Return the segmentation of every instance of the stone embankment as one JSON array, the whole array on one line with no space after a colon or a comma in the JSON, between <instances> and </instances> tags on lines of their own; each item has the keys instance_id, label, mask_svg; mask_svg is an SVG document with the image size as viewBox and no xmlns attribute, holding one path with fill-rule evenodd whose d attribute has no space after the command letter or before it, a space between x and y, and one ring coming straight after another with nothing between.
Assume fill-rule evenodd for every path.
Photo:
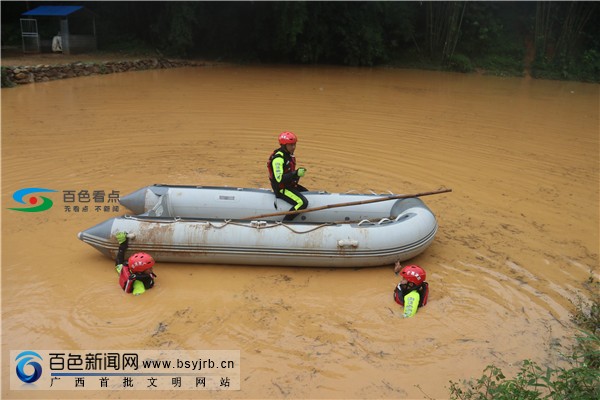
<instances>
[{"instance_id":1,"label":"stone embankment","mask_svg":"<svg viewBox=\"0 0 600 400\"><path fill-rule=\"evenodd\" d=\"M160 58L126 61L91 62L91 63L78 62L65 64L51 65L43 64L32 66L8 66L2 67L2 87L18 84L25 84L37 82L45 82L53 80L93 75L117 73L131 71L171 68L193 66L205 66L205 62L199 62L183 60L171 60Z\"/></svg>"}]
</instances>

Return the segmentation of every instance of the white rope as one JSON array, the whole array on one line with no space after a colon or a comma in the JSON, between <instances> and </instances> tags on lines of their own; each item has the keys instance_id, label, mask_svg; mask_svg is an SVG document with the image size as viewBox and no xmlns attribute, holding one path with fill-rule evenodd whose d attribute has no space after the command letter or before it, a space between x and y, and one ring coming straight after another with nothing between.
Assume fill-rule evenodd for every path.
<instances>
[{"instance_id":1,"label":"white rope","mask_svg":"<svg viewBox=\"0 0 600 400\"><path fill-rule=\"evenodd\" d=\"M355 223L359 226L366 225L379 225L396 222L404 215L400 215L393 219L387 218L383 218L378 221L376 221L365 219L357 222L355 221L344 221L324 223L317 225L310 229L304 231L295 229L291 225L276 221L270 223L266 221L252 221L244 223L233 221L229 219L220 224L211 221L195 219L183 219L180 217L174 217L171 219L138 218L138 216L124 215L123 218L137 221L141 221L163 223L192 222L201 223L206 228L210 227L216 229L222 229L229 225L233 225L247 228L251 228L259 230L283 227L296 234L302 234L309 233L322 228L330 226L334 226L340 224L350 224Z\"/></svg>"}]
</instances>

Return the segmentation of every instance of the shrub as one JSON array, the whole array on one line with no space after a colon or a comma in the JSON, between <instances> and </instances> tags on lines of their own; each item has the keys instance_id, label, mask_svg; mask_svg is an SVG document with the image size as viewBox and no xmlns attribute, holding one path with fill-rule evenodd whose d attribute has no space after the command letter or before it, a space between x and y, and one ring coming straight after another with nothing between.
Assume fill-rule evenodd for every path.
<instances>
[{"instance_id":1,"label":"shrub","mask_svg":"<svg viewBox=\"0 0 600 400\"><path fill-rule=\"evenodd\" d=\"M475 381L471 380L460 383L450 381L451 399L470 400L510 400L514 399L529 400L541 399L560 400L566 399L581 400L595 400L600 398L600 338L598 334L600 329L600 283L591 278L583 285L592 293L591 304L579 299L573 321L582 328L583 336L576 336L576 342L572 354L567 356L570 368L554 368L548 367L544 369L531 360L525 360L515 378L507 379L500 369L492 365L487 366L482 377Z\"/></svg>"},{"instance_id":2,"label":"shrub","mask_svg":"<svg viewBox=\"0 0 600 400\"><path fill-rule=\"evenodd\" d=\"M464 73L471 72L474 70L473 66L469 57L461 54L455 54L448 60L448 68L453 71L462 72Z\"/></svg>"},{"instance_id":3,"label":"shrub","mask_svg":"<svg viewBox=\"0 0 600 400\"><path fill-rule=\"evenodd\" d=\"M527 400L544 399L561 400L565 399L588 400L594 400L600 398L600 371L597 365L591 365L590 360L598 361L600 344L600 337L587 332L586 336L578 338L579 345L575 347L575 352L570 356L571 368L542 368L533 361L525 360L515 378L507 379L500 369L492 365L488 366L484 371L484 375L476 381L465 382L461 385L451 381L451 399L469 400L474 399L505 400L520 399Z\"/></svg>"},{"instance_id":4,"label":"shrub","mask_svg":"<svg viewBox=\"0 0 600 400\"><path fill-rule=\"evenodd\" d=\"M475 65L485 70L487 74L502 76L523 76L525 67L522 58L518 58L502 55L490 55L477 61Z\"/></svg>"},{"instance_id":5,"label":"shrub","mask_svg":"<svg viewBox=\"0 0 600 400\"><path fill-rule=\"evenodd\" d=\"M596 83L600 82L600 53L594 49L585 51L581 58L576 59L558 58L551 60L544 57L535 60L532 67L532 74L535 78L539 78L561 80L573 80Z\"/></svg>"},{"instance_id":6,"label":"shrub","mask_svg":"<svg viewBox=\"0 0 600 400\"><path fill-rule=\"evenodd\" d=\"M600 82L600 52L592 49L584 52L580 65L580 79L584 81L597 83Z\"/></svg>"}]
</instances>

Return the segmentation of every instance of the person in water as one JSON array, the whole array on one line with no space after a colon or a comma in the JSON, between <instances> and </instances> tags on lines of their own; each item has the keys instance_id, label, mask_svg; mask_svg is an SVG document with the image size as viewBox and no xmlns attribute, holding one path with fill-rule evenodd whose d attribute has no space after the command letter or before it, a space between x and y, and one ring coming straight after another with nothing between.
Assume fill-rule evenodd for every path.
<instances>
[{"instance_id":1,"label":"person in water","mask_svg":"<svg viewBox=\"0 0 600 400\"><path fill-rule=\"evenodd\" d=\"M129 258L127 263L124 262L124 256L129 244L129 239L126 232L117 232L116 237L119 244L115 267L116 270L119 275L119 283L122 289L127 293L131 293L136 296L142 294L147 290L154 286L156 276L153 271L153 267L155 263L154 259L147 253L139 252L134 254Z\"/></svg>"},{"instance_id":2,"label":"person in water","mask_svg":"<svg viewBox=\"0 0 600 400\"><path fill-rule=\"evenodd\" d=\"M280 198L292 205L289 211L296 211L306 209L308 205L308 201L305 196L300 193L308 190L299 183L299 179L306 174L306 168L300 168L296 169L296 160L294 154L298 137L292 132L286 131L280 134L278 139L280 147L273 151L267 163L267 167L269 172L269 178L271 185L276 197ZM287 214L282 221L292 221L298 214Z\"/></svg>"},{"instance_id":3,"label":"person in water","mask_svg":"<svg viewBox=\"0 0 600 400\"><path fill-rule=\"evenodd\" d=\"M414 316L419 308L426 305L429 291L428 283L426 281L426 273L422 268L417 265L408 265L404 267L397 261L394 269L395 275L399 274L402 278L401 282L397 285L394 291L394 298L395 302L404 307L403 317L408 318Z\"/></svg>"}]
</instances>

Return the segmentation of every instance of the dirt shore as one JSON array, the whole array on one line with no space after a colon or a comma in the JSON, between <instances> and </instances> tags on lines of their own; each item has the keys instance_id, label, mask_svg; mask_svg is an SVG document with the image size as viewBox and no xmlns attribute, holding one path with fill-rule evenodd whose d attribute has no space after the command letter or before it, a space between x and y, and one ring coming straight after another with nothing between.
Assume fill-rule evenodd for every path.
<instances>
[{"instance_id":1,"label":"dirt shore","mask_svg":"<svg viewBox=\"0 0 600 400\"><path fill-rule=\"evenodd\" d=\"M21 66L44 65L56 65L73 63L77 62L94 63L117 61L127 61L154 58L161 58L161 55L154 53L139 53L116 52L98 51L94 52L68 55L60 53L43 53L27 54L17 49L2 49L0 53L0 66Z\"/></svg>"},{"instance_id":2,"label":"dirt shore","mask_svg":"<svg viewBox=\"0 0 600 400\"><path fill-rule=\"evenodd\" d=\"M4 48L1 56L3 72L2 87L10 87L15 85L49 81L53 80L100 74L105 74L141 70L171 68L187 66L206 66L207 62L200 60L178 59L166 58L160 54L153 53L103 52L96 52L68 55L47 53L25 54L15 48L8 52Z\"/></svg>"}]
</instances>

